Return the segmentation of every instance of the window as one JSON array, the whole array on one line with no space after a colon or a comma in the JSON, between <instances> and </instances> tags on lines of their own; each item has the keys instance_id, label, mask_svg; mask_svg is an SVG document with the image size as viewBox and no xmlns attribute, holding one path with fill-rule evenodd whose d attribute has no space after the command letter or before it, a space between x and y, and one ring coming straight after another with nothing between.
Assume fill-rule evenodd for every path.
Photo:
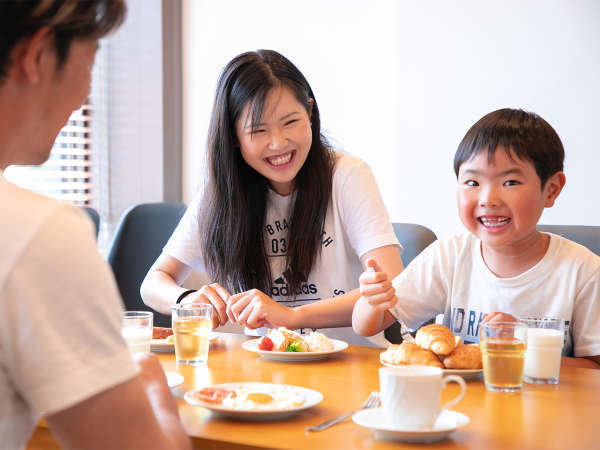
<instances>
[{"instance_id":1,"label":"window","mask_svg":"<svg viewBox=\"0 0 600 450\"><path fill-rule=\"evenodd\" d=\"M54 198L58 200L71 202L77 205L91 205L92 197L91 143L91 121L93 117L91 105L89 101L78 110L72 113L65 127L61 129L55 141L48 161L40 166L12 166L6 169L5 174L6 178L22 187Z\"/></svg>"},{"instance_id":2,"label":"window","mask_svg":"<svg viewBox=\"0 0 600 450\"><path fill-rule=\"evenodd\" d=\"M66 126L58 136L49 161L40 167L8 167L4 173L5 177L22 186L61 200L92 207L97 210L101 218L98 243L101 252L107 252L115 228L124 211L135 204L164 201L181 201L181 136L180 51L181 9L180 0L128 0L128 18L117 31L101 40L93 71L91 92L87 105L75 112Z\"/></svg>"}]
</instances>

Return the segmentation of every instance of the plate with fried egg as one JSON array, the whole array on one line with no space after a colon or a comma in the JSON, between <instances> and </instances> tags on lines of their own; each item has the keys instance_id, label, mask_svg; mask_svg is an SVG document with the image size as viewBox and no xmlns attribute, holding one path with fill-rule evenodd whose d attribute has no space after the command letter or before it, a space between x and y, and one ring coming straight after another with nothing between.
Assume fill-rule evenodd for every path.
<instances>
[{"instance_id":1,"label":"plate with fried egg","mask_svg":"<svg viewBox=\"0 0 600 450\"><path fill-rule=\"evenodd\" d=\"M185 393L184 398L189 404L206 408L217 414L244 420L275 420L285 418L316 405L323 400L323 395L319 392L311 389L298 386L270 383L252 382L238 382L213 385L200 389L191 390Z\"/></svg>"}]
</instances>

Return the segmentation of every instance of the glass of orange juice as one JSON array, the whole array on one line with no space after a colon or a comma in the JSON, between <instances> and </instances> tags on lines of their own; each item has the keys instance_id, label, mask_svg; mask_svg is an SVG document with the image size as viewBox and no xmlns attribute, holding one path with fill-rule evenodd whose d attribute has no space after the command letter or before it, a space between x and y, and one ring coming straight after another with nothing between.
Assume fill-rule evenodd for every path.
<instances>
[{"instance_id":1,"label":"glass of orange juice","mask_svg":"<svg viewBox=\"0 0 600 450\"><path fill-rule=\"evenodd\" d=\"M174 339L176 359L178 364L203 365L207 364L209 346L209 342L212 326L212 306L204 303L191 303L187 304L177 304L172 307L172 324Z\"/></svg>"},{"instance_id":2,"label":"glass of orange juice","mask_svg":"<svg viewBox=\"0 0 600 450\"><path fill-rule=\"evenodd\" d=\"M526 347L526 327L523 323L515 322L488 322L480 324L480 346L482 354L485 387L490 391L503 392L519 392L522 386L524 370L524 358Z\"/></svg>"}]
</instances>

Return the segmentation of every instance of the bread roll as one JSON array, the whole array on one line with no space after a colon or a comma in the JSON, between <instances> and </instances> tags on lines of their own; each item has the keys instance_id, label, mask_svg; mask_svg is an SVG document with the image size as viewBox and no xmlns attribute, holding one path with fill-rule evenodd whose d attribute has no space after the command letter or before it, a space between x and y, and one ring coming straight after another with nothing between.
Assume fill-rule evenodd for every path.
<instances>
[{"instance_id":1,"label":"bread roll","mask_svg":"<svg viewBox=\"0 0 600 450\"><path fill-rule=\"evenodd\" d=\"M479 345L472 344L468 345L461 344L455 348L451 354L443 358L443 363L446 369L482 369L482 357Z\"/></svg>"},{"instance_id":2,"label":"bread roll","mask_svg":"<svg viewBox=\"0 0 600 450\"><path fill-rule=\"evenodd\" d=\"M433 366L443 368L444 366L436 355L429 350L421 348L413 342L404 341L401 345L393 344L387 350L380 355L381 360L387 363L398 365L418 365Z\"/></svg>"},{"instance_id":3,"label":"bread roll","mask_svg":"<svg viewBox=\"0 0 600 450\"><path fill-rule=\"evenodd\" d=\"M429 349L437 355L440 356L445 356L450 354L454 349L456 345L455 337L454 336L450 329L440 324L430 324L419 329L416 334L416 344L425 349Z\"/></svg>"}]
</instances>

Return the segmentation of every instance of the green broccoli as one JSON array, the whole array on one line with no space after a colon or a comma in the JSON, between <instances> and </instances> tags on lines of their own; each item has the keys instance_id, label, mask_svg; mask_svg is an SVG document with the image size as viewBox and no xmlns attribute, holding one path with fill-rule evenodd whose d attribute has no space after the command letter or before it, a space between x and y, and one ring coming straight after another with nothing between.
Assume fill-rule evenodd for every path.
<instances>
[{"instance_id":1,"label":"green broccoli","mask_svg":"<svg viewBox=\"0 0 600 450\"><path fill-rule=\"evenodd\" d=\"M290 343L286 349L286 352L304 352L305 350L302 342L300 341Z\"/></svg>"}]
</instances>

